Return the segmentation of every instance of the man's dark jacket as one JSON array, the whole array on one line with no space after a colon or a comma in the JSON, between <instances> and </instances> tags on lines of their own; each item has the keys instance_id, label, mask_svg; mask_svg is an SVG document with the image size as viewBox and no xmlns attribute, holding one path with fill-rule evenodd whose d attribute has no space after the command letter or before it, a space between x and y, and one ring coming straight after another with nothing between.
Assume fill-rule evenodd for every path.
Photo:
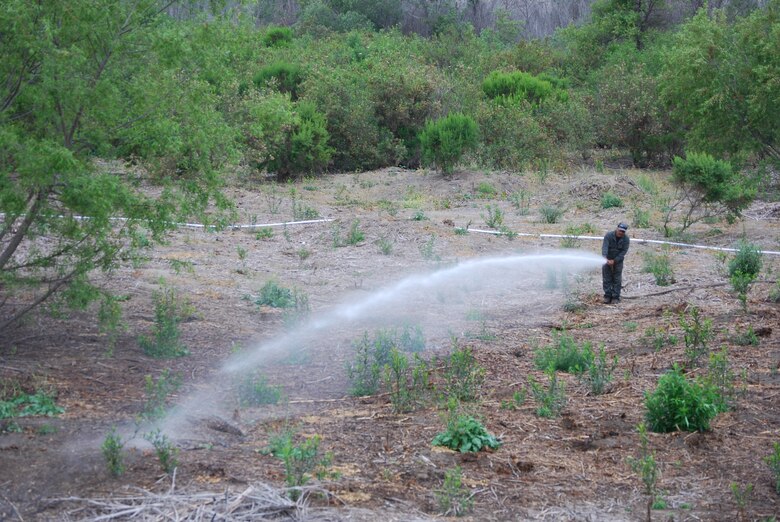
<instances>
[{"instance_id":1,"label":"man's dark jacket","mask_svg":"<svg viewBox=\"0 0 780 522\"><path fill-rule=\"evenodd\" d=\"M628 251L630 241L628 235L626 234L621 238L617 238L615 231L609 231L604 237L602 247L602 255L609 260L614 259L616 265L622 264L625 256Z\"/></svg>"}]
</instances>

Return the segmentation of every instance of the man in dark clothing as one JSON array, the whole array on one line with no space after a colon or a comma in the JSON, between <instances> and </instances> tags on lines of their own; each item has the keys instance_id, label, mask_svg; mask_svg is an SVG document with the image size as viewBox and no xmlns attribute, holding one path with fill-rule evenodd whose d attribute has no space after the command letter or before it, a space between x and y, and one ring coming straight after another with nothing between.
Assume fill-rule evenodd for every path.
<instances>
[{"instance_id":1,"label":"man in dark clothing","mask_svg":"<svg viewBox=\"0 0 780 522\"><path fill-rule=\"evenodd\" d=\"M608 232L604 237L602 247L602 255L606 258L606 262L602 268L602 272L604 296L604 304L620 303L620 296L622 280L623 261L626 254L628 252L630 240L626 233L629 226L622 222L618 224L615 231Z\"/></svg>"}]
</instances>

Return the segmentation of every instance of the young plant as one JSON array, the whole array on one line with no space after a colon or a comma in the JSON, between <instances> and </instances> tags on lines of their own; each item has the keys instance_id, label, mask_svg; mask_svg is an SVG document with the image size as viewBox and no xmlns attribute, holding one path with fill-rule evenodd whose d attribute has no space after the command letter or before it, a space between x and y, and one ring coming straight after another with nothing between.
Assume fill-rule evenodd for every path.
<instances>
[{"instance_id":1,"label":"young plant","mask_svg":"<svg viewBox=\"0 0 780 522\"><path fill-rule=\"evenodd\" d=\"M529 214L530 210L530 195L526 190L521 190L512 193L509 197L509 200L518 215L525 215Z\"/></svg>"},{"instance_id":2,"label":"young plant","mask_svg":"<svg viewBox=\"0 0 780 522\"><path fill-rule=\"evenodd\" d=\"M150 375L146 375L144 384L145 400L143 410L140 416L143 421L153 421L161 418L165 415L166 403L168 397L179 389L182 383L181 374L175 373L172 374L169 369L164 369L156 380Z\"/></svg>"},{"instance_id":3,"label":"young plant","mask_svg":"<svg viewBox=\"0 0 780 522\"><path fill-rule=\"evenodd\" d=\"M272 227L263 227L258 229L254 237L258 240L262 240L269 239L273 238L274 233Z\"/></svg>"},{"instance_id":4,"label":"young plant","mask_svg":"<svg viewBox=\"0 0 780 522\"><path fill-rule=\"evenodd\" d=\"M701 358L709 353L709 344L713 337L712 319L704 319L698 307L693 306L689 310L687 316L681 313L679 323L683 330L684 334L686 365L692 367L698 365Z\"/></svg>"},{"instance_id":5,"label":"young plant","mask_svg":"<svg viewBox=\"0 0 780 522\"><path fill-rule=\"evenodd\" d=\"M274 308L290 308L296 305L292 290L279 285L275 280L269 279L260 290L259 296L254 299L255 304L259 306L268 306Z\"/></svg>"},{"instance_id":6,"label":"young plant","mask_svg":"<svg viewBox=\"0 0 780 522\"><path fill-rule=\"evenodd\" d=\"M644 264L642 268L642 273L650 273L654 275L655 283L659 286L667 286L674 283L675 279L669 256L665 254L656 254L649 252L644 254Z\"/></svg>"},{"instance_id":7,"label":"young plant","mask_svg":"<svg viewBox=\"0 0 780 522\"><path fill-rule=\"evenodd\" d=\"M496 205L486 205L487 216L481 215L486 224L490 228L497 229L501 229L503 225L504 217L503 211Z\"/></svg>"},{"instance_id":8,"label":"young plant","mask_svg":"<svg viewBox=\"0 0 780 522\"><path fill-rule=\"evenodd\" d=\"M446 392L448 396L453 397L460 401L475 401L478 397L485 379L485 369L479 365L470 347L459 348L457 339L452 339L453 350L449 356L444 376L446 380Z\"/></svg>"},{"instance_id":9,"label":"young plant","mask_svg":"<svg viewBox=\"0 0 780 522\"><path fill-rule=\"evenodd\" d=\"M616 354L611 360L608 360L606 354L603 344L599 350L598 354L591 362L588 367L587 371L582 374L584 379L588 381L591 393L595 395L599 395L606 392L613 378L613 374L618 362L618 358Z\"/></svg>"},{"instance_id":10,"label":"young plant","mask_svg":"<svg viewBox=\"0 0 780 522\"><path fill-rule=\"evenodd\" d=\"M746 516L746 509L753 492L753 484L749 483L743 487L734 481L730 486L737 508L737 521L742 522L748 520Z\"/></svg>"},{"instance_id":11,"label":"young plant","mask_svg":"<svg viewBox=\"0 0 780 522\"><path fill-rule=\"evenodd\" d=\"M355 396L373 395L378 391L382 369L390 360L390 353L397 344L390 331L378 330L372 340L366 330L360 340L353 342L353 347L355 351L355 357L347 367L348 377L352 385L351 394Z\"/></svg>"},{"instance_id":12,"label":"young plant","mask_svg":"<svg viewBox=\"0 0 780 522\"><path fill-rule=\"evenodd\" d=\"M593 361L593 352L590 343L586 342L581 345L576 342L572 335L565 331L553 332L553 343L540 349L535 350L535 354L534 363L538 370L545 370L551 367L555 370L564 372L577 374L588 370Z\"/></svg>"},{"instance_id":13,"label":"young plant","mask_svg":"<svg viewBox=\"0 0 780 522\"><path fill-rule=\"evenodd\" d=\"M747 311L747 295L750 287L757 278L762 267L762 255L757 246L745 241L741 241L734 258L729 262L728 269L729 276L732 287L738 295L740 301L744 310Z\"/></svg>"},{"instance_id":14,"label":"young plant","mask_svg":"<svg viewBox=\"0 0 780 522\"><path fill-rule=\"evenodd\" d=\"M420 135L420 143L422 151L422 163L427 166L434 166L445 174L450 174L457 163L465 153L476 146L478 142L478 127L476 123L471 117L457 113L452 113L444 118L428 122Z\"/></svg>"},{"instance_id":15,"label":"young plant","mask_svg":"<svg viewBox=\"0 0 780 522\"><path fill-rule=\"evenodd\" d=\"M519 408L524 404L527 397L527 388L522 388L519 390L514 392L510 400L502 400L499 407L503 410L515 410Z\"/></svg>"},{"instance_id":16,"label":"young plant","mask_svg":"<svg viewBox=\"0 0 780 522\"><path fill-rule=\"evenodd\" d=\"M381 253L386 256L392 255L393 249L393 242L387 238L383 237L376 240L376 244L379 248Z\"/></svg>"},{"instance_id":17,"label":"young plant","mask_svg":"<svg viewBox=\"0 0 780 522\"><path fill-rule=\"evenodd\" d=\"M290 495L293 500L298 499L301 494L301 487L311 479L311 474L324 475L332 460L332 454L320 455L319 445L322 439L317 435L305 439L299 444L294 442L293 433L288 431L272 437L270 446L264 451L275 456L283 461L285 470L285 481L291 489Z\"/></svg>"},{"instance_id":18,"label":"young plant","mask_svg":"<svg viewBox=\"0 0 780 522\"><path fill-rule=\"evenodd\" d=\"M545 372L548 378L548 383L547 387L538 382L531 376L528 377L532 393L537 404L537 408L536 412L539 417L548 418L557 417L561 413L567 402L564 383L558 381L557 373L553 367L549 367Z\"/></svg>"},{"instance_id":19,"label":"young plant","mask_svg":"<svg viewBox=\"0 0 780 522\"><path fill-rule=\"evenodd\" d=\"M611 192L607 192L602 195L601 202L602 209L617 208L623 207L623 203L620 197L615 194Z\"/></svg>"},{"instance_id":20,"label":"young plant","mask_svg":"<svg viewBox=\"0 0 780 522\"><path fill-rule=\"evenodd\" d=\"M715 398L715 403L719 411L727 411L734 405L737 395L734 384L736 377L731 369L728 359L728 352L725 346L718 352L710 353L707 375L702 378L702 384L717 391Z\"/></svg>"},{"instance_id":21,"label":"young plant","mask_svg":"<svg viewBox=\"0 0 780 522\"><path fill-rule=\"evenodd\" d=\"M116 429L112 428L111 432L106 437L101 447L102 451L108 470L112 476L117 477L121 475L125 469L122 451L124 444L120 436L116 433Z\"/></svg>"},{"instance_id":22,"label":"young plant","mask_svg":"<svg viewBox=\"0 0 780 522\"><path fill-rule=\"evenodd\" d=\"M654 432L691 431L705 431L709 429L710 422L720 411L718 405L720 401L717 390L712 387L687 379L676 365L673 370L660 378L657 387L653 392L645 394L646 419L649 429Z\"/></svg>"},{"instance_id":23,"label":"young plant","mask_svg":"<svg viewBox=\"0 0 780 522\"><path fill-rule=\"evenodd\" d=\"M773 475L774 481L775 491L780 495L780 442L775 442L773 445L773 452L768 456L763 459L769 467Z\"/></svg>"},{"instance_id":24,"label":"young plant","mask_svg":"<svg viewBox=\"0 0 780 522\"><path fill-rule=\"evenodd\" d=\"M170 475L178 467L179 463L177 458L179 450L167 436L160 431L160 429L156 429L155 431L145 434L143 438L152 444L155 450L156 455L164 472Z\"/></svg>"},{"instance_id":25,"label":"young plant","mask_svg":"<svg viewBox=\"0 0 780 522\"><path fill-rule=\"evenodd\" d=\"M633 223L636 228L650 228L650 212L646 210L635 208L633 214Z\"/></svg>"},{"instance_id":26,"label":"young plant","mask_svg":"<svg viewBox=\"0 0 780 522\"><path fill-rule=\"evenodd\" d=\"M473 452L478 452L484 448L493 449L497 449L501 443L492 435L487 431L483 424L473 417L463 414L457 414L451 412L446 431L436 435L432 442L433 446L443 446L462 453Z\"/></svg>"},{"instance_id":27,"label":"young plant","mask_svg":"<svg viewBox=\"0 0 780 522\"><path fill-rule=\"evenodd\" d=\"M356 245L361 242L365 240L365 236L364 232L360 228L360 221L356 219L352 223L348 234L346 240L346 244L352 246Z\"/></svg>"},{"instance_id":28,"label":"young plant","mask_svg":"<svg viewBox=\"0 0 780 522\"><path fill-rule=\"evenodd\" d=\"M188 314L188 306L182 302L173 288L164 287L160 290L153 292L153 299L155 311L155 322L150 336L141 335L138 341L145 354L155 358L168 358L185 356L189 354L189 350L180 340L181 333L179 324Z\"/></svg>"},{"instance_id":29,"label":"young plant","mask_svg":"<svg viewBox=\"0 0 780 522\"><path fill-rule=\"evenodd\" d=\"M384 384L389 393L394 412L398 413L410 411L423 402L429 387L429 371L427 363L416 354L413 359L414 364L410 365L408 358L397 349L393 348L390 354L390 362L384 366Z\"/></svg>"},{"instance_id":30,"label":"young plant","mask_svg":"<svg viewBox=\"0 0 780 522\"><path fill-rule=\"evenodd\" d=\"M282 396L282 390L280 386L273 386L269 384L266 376L259 373L254 373L244 377L240 382L237 391L239 404L242 406L255 406L267 404L277 404L280 400Z\"/></svg>"},{"instance_id":31,"label":"young plant","mask_svg":"<svg viewBox=\"0 0 780 522\"><path fill-rule=\"evenodd\" d=\"M540 208L541 217L544 223L553 224L557 223L560 219L564 213L564 210L557 206L545 205Z\"/></svg>"},{"instance_id":32,"label":"young plant","mask_svg":"<svg viewBox=\"0 0 780 522\"><path fill-rule=\"evenodd\" d=\"M628 461L633 471L639 475L642 481L644 487L644 491L648 498L646 512L646 518L647 522L652 522L651 511L655 505L661 501L660 494L658 487L658 481L660 477L660 472L655 457L655 453L649 449L649 438L646 425L642 422L637 428L640 438L640 454L636 457L629 457Z\"/></svg>"},{"instance_id":33,"label":"young plant","mask_svg":"<svg viewBox=\"0 0 780 522\"><path fill-rule=\"evenodd\" d=\"M439 506L440 513L445 516L460 516L470 511L473 506L472 495L468 488L462 483L462 469L458 466L445 471L443 486L434 493Z\"/></svg>"},{"instance_id":34,"label":"young plant","mask_svg":"<svg viewBox=\"0 0 780 522\"><path fill-rule=\"evenodd\" d=\"M435 234L431 234L429 240L424 243L420 246L420 252L422 256L425 260L432 261L439 261L440 257L436 254L434 249L436 238Z\"/></svg>"}]
</instances>

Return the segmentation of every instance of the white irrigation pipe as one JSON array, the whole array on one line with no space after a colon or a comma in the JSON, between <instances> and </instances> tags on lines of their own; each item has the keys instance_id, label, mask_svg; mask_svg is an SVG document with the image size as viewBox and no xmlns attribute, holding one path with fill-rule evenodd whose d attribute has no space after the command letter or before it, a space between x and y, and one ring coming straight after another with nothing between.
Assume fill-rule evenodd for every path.
<instances>
[{"instance_id":1,"label":"white irrigation pipe","mask_svg":"<svg viewBox=\"0 0 780 522\"><path fill-rule=\"evenodd\" d=\"M727 252L736 252L739 250L734 248L718 247L677 242L666 241L636 238L631 238L631 242L637 242L641 244L649 243L676 246L698 249L711 250ZM561 234L545 234L523 233L514 233L514 235L525 237L554 238L585 239L602 241L604 237L590 236L577 236ZM498 231L467 228L466 231L496 235L504 235L505 232ZM768 255L780 255L780 251L764 250L759 250L760 253Z\"/></svg>"}]
</instances>

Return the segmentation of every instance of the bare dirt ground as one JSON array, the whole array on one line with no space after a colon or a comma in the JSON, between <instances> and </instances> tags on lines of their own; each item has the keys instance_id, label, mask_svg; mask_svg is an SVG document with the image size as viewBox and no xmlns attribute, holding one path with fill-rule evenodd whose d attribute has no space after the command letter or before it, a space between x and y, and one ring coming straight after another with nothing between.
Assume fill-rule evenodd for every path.
<instances>
[{"instance_id":1,"label":"bare dirt ground","mask_svg":"<svg viewBox=\"0 0 780 522\"><path fill-rule=\"evenodd\" d=\"M641 273L643 253L663 251L661 245L643 244L637 239L663 239L655 229L630 228L632 243L624 274L624 301L618 305L601 305L599 269L591 269L564 288L529 274L527 280L507 280L499 292L477 287L474 298L452 303L442 296L438 306L398 301L399 316L417 317L426 330L426 357L447 354L454 335L473 350L487 377L475 412L503 444L497 451L462 455L430 444L445 425L436 402L411 413L394 414L387 396L351 398L345 367L354 355L350 339L358 339L369 327L336 321L329 333L291 353L286 349L256 363L272 384L282 386L286 399L277 405L237 408L234 394L237 377L219 370L225 362L288 333L281 312L249 301L270 278L308 294L314 319L347 303L360 303L408 275L446 270L472 259L560 249L560 240L455 232L458 226L485 230L486 204L504 211L504 224L515 232L561 234L571 225L591 224L599 237L621 220L632 222L635 208L651 211L652 225L661 223L646 189L649 178L663 192L666 174L624 170L552 174L548 180L529 174L458 172L449 178L419 171L388 169L371 173L334 175L287 185L255 184L232 190L243 223L276 223L293 219L293 188L299 217L307 208L332 222L275 227L271 238L257 238L255 230L233 229L217 232L182 228L142 266L121 270L106 283L124 296L127 328L111 355L91 313L63 319L40 315L0 337L0 377L31 387L44 383L54 390L66 413L54 418L17 418L21 431L0 433L0 519L57 520L88 518L87 502L58 499L121 496L136 488L166 492L171 485L142 439L127 445L127 470L119 479L109 476L99 446L113 425L125 434L144 406L144 376L158 377L165 368L182 375L184 383L170 403L189 404L186 425L175 425L168 433L181 449L175 483L179 491L241 491L251 484L284 485L284 469L279 459L261 452L273 434L287 425L302 435L320 435L322 450L332 452L335 477L322 482L328 499L311 498L319 516L332 520L420 520L441 518L435 496L447 470L460 466L475 507L465 520L642 520L645 503L640 480L626 462L640 450L636 426L644 419L643 394L655 387L658 377L684 358L682 342L655 350L645 333L651 326L681 337L678 315L694 304L714 323L713 348L727 346L740 393L735 409L718 416L707 433L650 434L667 508L652 512L657 520L736 520L740 515L730 484L755 485L745 509L745 520L762 520L780 514L780 501L764 458L780 438L780 306L767 299L780 265L779 256L765 256L761 282L752 287L746 314L727 283L723 256L708 250L669 248L676 283L658 288L651 274ZM569 401L561 417L538 418L532 397L517 409L500 408L501 402L528 384L527 376L544 377L533 365L533 347L551 342L553 332L564 327L578 340L601 344L620 360L610 392L595 397L573 376L563 374ZM180 329L191 355L166 361L145 356L136 339L154 324L152 294L162 278L195 310ZM732 248L743 235L766 250L780 249L780 204L757 201L742 222L696 226L691 235L696 243ZM334 233L344 238L355 219L366 238L355 246L334 247ZM555 204L566 210L558 224L541 223L540 207ZM739 346L733 337L751 327L761 334L759 346ZM624 208L601 209L600 198L609 189L624 200ZM519 212L507 199L519 190L530 195L527 213ZM191 397L220 397L207 412L192 407ZM581 240L579 249L600 253L600 241ZM472 277L466 272L452 286L468 287ZM173 270L176 262L190 263L191 270ZM217 417L238 430L221 430Z\"/></svg>"}]
</instances>

